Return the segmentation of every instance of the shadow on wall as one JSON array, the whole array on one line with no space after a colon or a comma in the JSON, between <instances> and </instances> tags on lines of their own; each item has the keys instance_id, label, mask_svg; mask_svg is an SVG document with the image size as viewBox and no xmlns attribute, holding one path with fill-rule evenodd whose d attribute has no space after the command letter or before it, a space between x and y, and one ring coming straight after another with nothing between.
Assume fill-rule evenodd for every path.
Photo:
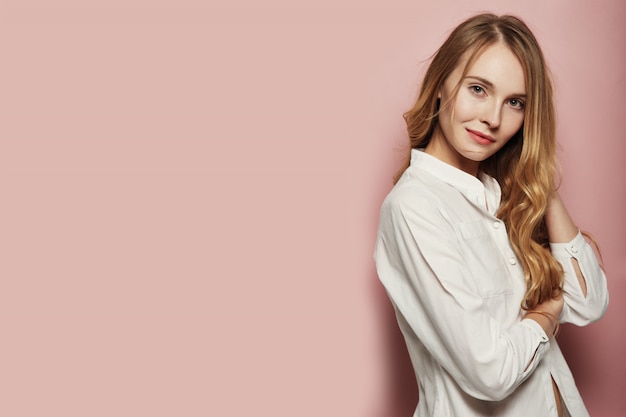
<instances>
[{"instance_id":1,"label":"shadow on wall","mask_svg":"<svg viewBox=\"0 0 626 417\"><path fill-rule=\"evenodd\" d=\"M386 390L382 404L369 417L408 417L413 415L418 401L418 389L413 369L402 334L397 324L393 308L382 285L375 273L371 279L374 302L376 314L380 319L379 324L384 327L379 332L384 339L382 343L384 356L380 359L385 365L384 385Z\"/></svg>"}]
</instances>

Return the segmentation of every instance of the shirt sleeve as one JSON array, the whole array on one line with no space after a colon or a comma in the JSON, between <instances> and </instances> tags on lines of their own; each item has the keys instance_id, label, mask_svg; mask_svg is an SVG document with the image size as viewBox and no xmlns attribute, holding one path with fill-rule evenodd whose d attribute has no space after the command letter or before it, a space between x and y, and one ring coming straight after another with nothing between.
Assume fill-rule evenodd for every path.
<instances>
[{"instance_id":1,"label":"shirt sleeve","mask_svg":"<svg viewBox=\"0 0 626 417\"><path fill-rule=\"evenodd\" d=\"M552 255L562 264L565 273L563 290L564 306L561 316L560 321L570 323L581 326L586 325L601 318L607 310L609 296L606 277L604 271L601 267L593 250L579 231L576 237L568 243L550 243ZM572 262L573 258L577 261L586 284L587 290L586 297L582 291Z\"/></svg>"},{"instance_id":2,"label":"shirt sleeve","mask_svg":"<svg viewBox=\"0 0 626 417\"><path fill-rule=\"evenodd\" d=\"M549 339L537 322L526 319L504 330L497 320L488 314L482 298L465 262L452 224L431 199L412 197L409 205L402 199L390 199L383 204L375 257L378 274L396 310L408 327L436 362L446 370L466 393L481 400L498 401L507 397L532 373L549 347Z\"/></svg>"}]
</instances>

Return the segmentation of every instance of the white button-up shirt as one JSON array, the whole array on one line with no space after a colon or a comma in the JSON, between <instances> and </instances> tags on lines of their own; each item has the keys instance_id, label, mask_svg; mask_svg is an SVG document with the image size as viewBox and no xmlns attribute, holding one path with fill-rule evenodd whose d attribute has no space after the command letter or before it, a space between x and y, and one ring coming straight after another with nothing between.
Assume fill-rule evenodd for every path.
<instances>
[{"instance_id":1,"label":"white button-up shirt","mask_svg":"<svg viewBox=\"0 0 626 417\"><path fill-rule=\"evenodd\" d=\"M524 416L557 416L552 377L558 386L566 408L573 417L589 416L556 340L547 336L537 322L525 318L521 306L526 290L523 270L510 244L504 223L495 216L500 200L500 188L496 180L486 175L476 178L421 151L413 150L410 166L382 204L375 257L378 274L394 306L399 326L404 336L418 382L420 399L414 417ZM590 246L580 233L570 242L551 245L552 254L565 269L564 302L560 322L585 325L600 318L605 311L608 301L606 278ZM582 293L571 259L577 259L587 285L587 296Z\"/></svg>"}]
</instances>

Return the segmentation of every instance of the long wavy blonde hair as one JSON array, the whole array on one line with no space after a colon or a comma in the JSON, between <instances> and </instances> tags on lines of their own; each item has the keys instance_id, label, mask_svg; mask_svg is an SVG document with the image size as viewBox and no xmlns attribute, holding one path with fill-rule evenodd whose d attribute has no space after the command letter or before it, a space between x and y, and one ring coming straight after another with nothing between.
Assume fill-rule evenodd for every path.
<instances>
[{"instance_id":1,"label":"long wavy blonde hair","mask_svg":"<svg viewBox=\"0 0 626 417\"><path fill-rule=\"evenodd\" d=\"M410 148L423 148L429 143L436 126L440 104L437 98L445 80L459 64L466 62L462 79L467 71L485 49L498 42L505 44L519 60L524 70L527 97L523 127L498 152L480 164L480 170L496 178L502 188L502 200L497 215L506 225L510 241L523 267L527 285L527 291L522 306L529 309L561 293L564 272L561 266L547 249L548 239L544 218L548 200L554 189L556 165L556 139L552 81L538 42L526 24L516 17L508 15L500 16L488 13L469 18L457 27L435 54L424 77L418 97L413 108L404 114L410 140ZM394 178L395 183L409 165L410 153L409 148L403 167Z\"/></svg>"}]
</instances>

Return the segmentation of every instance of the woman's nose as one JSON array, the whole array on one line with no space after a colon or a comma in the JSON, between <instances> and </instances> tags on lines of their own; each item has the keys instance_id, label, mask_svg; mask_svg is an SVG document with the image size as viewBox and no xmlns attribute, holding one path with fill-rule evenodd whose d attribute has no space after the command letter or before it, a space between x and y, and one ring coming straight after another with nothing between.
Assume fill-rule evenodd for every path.
<instances>
[{"instance_id":1,"label":"woman's nose","mask_svg":"<svg viewBox=\"0 0 626 417\"><path fill-rule=\"evenodd\" d=\"M495 103L490 103L485 106L481 115L480 121L488 125L492 130L500 126L501 120L501 106L494 102Z\"/></svg>"}]
</instances>

